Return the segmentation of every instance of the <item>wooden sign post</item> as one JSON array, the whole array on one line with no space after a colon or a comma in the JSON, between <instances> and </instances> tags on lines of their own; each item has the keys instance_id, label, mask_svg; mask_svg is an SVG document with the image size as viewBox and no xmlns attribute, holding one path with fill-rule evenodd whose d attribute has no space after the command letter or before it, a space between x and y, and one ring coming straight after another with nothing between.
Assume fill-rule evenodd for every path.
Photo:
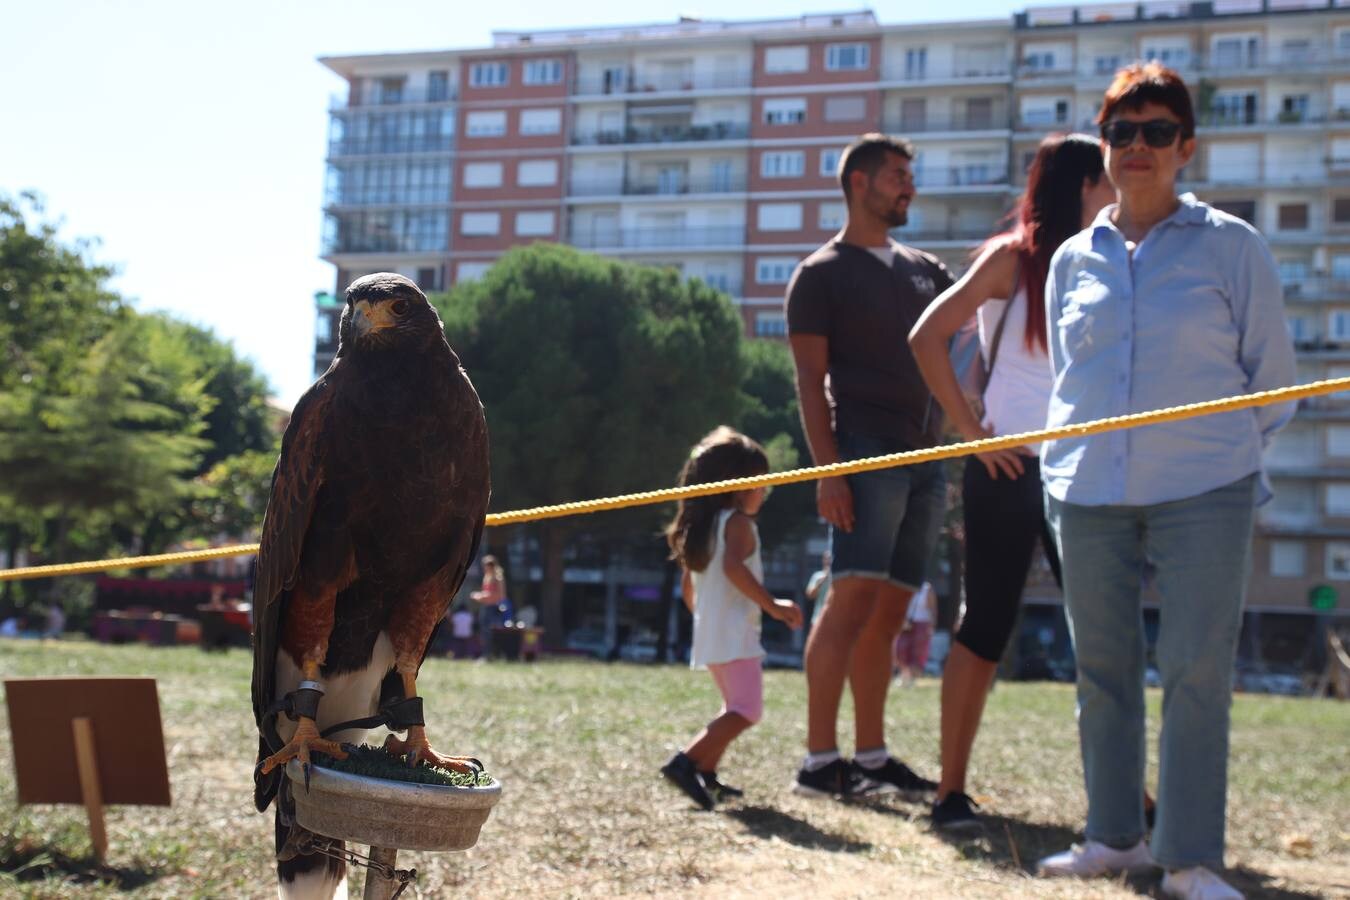
<instances>
[{"instance_id":1,"label":"wooden sign post","mask_svg":"<svg viewBox=\"0 0 1350 900\"><path fill-rule=\"evenodd\" d=\"M94 854L101 864L106 858L108 844L104 816L104 804L171 805L163 737L155 681L151 678L8 679L4 682L12 741L19 804L52 803L77 803L86 806Z\"/></svg>"}]
</instances>

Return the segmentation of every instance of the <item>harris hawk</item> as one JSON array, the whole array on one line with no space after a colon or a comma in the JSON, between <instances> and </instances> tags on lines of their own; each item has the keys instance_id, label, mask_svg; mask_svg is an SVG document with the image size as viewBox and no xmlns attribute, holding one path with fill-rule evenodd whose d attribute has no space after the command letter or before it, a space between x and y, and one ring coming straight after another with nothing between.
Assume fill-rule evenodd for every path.
<instances>
[{"instance_id":1,"label":"harris hawk","mask_svg":"<svg viewBox=\"0 0 1350 900\"><path fill-rule=\"evenodd\" d=\"M356 279L346 291L337 353L331 366L298 401L284 435L262 531L255 583L252 700L260 737L254 801L261 812L275 801L279 888L284 896L330 896L342 885L346 870L340 861L301 850L284 765L297 757L307 770L313 751L345 758L341 742L362 740L369 722L331 732L333 727L401 706L403 723L388 718L391 730L408 732L405 740L390 733L384 749L407 758L468 772L476 761L444 756L431 748L422 722L415 680L431 640L478 549L490 493L488 435L482 403L446 339L439 316L413 282L397 274L379 273Z\"/></svg>"}]
</instances>

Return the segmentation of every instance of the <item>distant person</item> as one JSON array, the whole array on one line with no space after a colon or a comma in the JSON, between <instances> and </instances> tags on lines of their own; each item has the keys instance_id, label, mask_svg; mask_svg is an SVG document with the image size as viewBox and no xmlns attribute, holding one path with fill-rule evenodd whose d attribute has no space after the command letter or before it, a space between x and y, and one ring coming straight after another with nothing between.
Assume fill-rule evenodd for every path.
<instances>
[{"instance_id":1,"label":"distant person","mask_svg":"<svg viewBox=\"0 0 1350 900\"><path fill-rule=\"evenodd\" d=\"M1027 174L1027 185L1014 209L1012 227L984 242L968 272L928 308L908 338L918 364L953 428L967 441L1043 429L1052 389L1044 301L1045 279L1053 254L1065 240L1089 225L1103 207L1115 200L1114 185L1106 178L1100 141L1086 135L1053 134L1042 141ZM932 825L941 830L970 830L981 825L965 788L968 765L994 674L1014 629L1038 539L1059 582L1059 560L1045 515L1037 445L966 457L962 489L966 561L965 610L943 667L941 711L942 774L932 812ZM959 383L947 351L951 339L972 316L978 317L980 350L987 374L980 411L972 407Z\"/></svg>"},{"instance_id":2,"label":"distant person","mask_svg":"<svg viewBox=\"0 0 1350 900\"><path fill-rule=\"evenodd\" d=\"M474 616L465 606L461 605L454 608L450 615L450 622L452 636L450 650L452 658L469 658L475 655L473 646L474 628Z\"/></svg>"},{"instance_id":3,"label":"distant person","mask_svg":"<svg viewBox=\"0 0 1350 900\"><path fill-rule=\"evenodd\" d=\"M1250 568L1255 508L1270 498L1262 454L1296 409L1290 402L1224 412L1091 437L1077 436L1045 442L1040 455L1047 510L1062 560L1065 604L1077 661L1078 724L1087 798L1086 841L1038 863L1042 875L1092 877L1162 866L1162 893L1177 898L1241 898L1223 879L1231 697L1234 662ZM1108 173L1120 198L1057 251L1047 280L1046 309L1053 383L1047 424L1054 429L1161 408L1286 387L1298 380L1278 268L1263 238L1247 222L1176 192L1177 177L1197 152L1191 92L1178 73L1157 63L1131 65L1119 72L1107 90L1098 114ZM1144 807L1146 642L1140 605L1145 564L1151 565L1162 611L1155 652L1163 690L1156 825L1146 845Z\"/></svg>"},{"instance_id":4,"label":"distant person","mask_svg":"<svg viewBox=\"0 0 1350 900\"><path fill-rule=\"evenodd\" d=\"M839 179L848 212L844 229L797 266L787 290L786 315L801 417L814 464L824 465L934 446L941 435L941 417L905 340L924 309L954 281L938 258L891 240L889 230L906 224L915 193L913 169L916 150L908 141L870 133L850 143L840 156ZM901 793L912 797L930 794L937 786L889 753L885 733L885 704L891 681L893 646L911 597L925 579L945 513L946 493L942 462L929 462L818 479L817 510L831 526L832 581L825 606L808 638L804 658L808 688L806 752L792 789L806 796L839 797L867 793ZM854 697L855 751L852 761L841 756L838 746L838 713L846 680Z\"/></svg>"},{"instance_id":5,"label":"distant person","mask_svg":"<svg viewBox=\"0 0 1350 900\"><path fill-rule=\"evenodd\" d=\"M812 602L811 624L813 627L823 608L828 595L832 579L830 567L831 561L830 552L827 550L822 553L821 568L811 575L805 588L805 598Z\"/></svg>"},{"instance_id":6,"label":"distant person","mask_svg":"<svg viewBox=\"0 0 1350 900\"><path fill-rule=\"evenodd\" d=\"M931 584L926 581L916 593L911 597L904 624L895 642L895 660L899 670L899 681L902 687L912 686L916 677L922 673L927 663L937 613L936 597Z\"/></svg>"},{"instance_id":7,"label":"distant person","mask_svg":"<svg viewBox=\"0 0 1350 900\"><path fill-rule=\"evenodd\" d=\"M513 607L506 593L506 585L504 573L496 557L492 555L485 555L482 559L483 574L480 589L470 594L471 599L480 605L480 629L486 636L492 627L502 625L511 620L513 613Z\"/></svg>"},{"instance_id":8,"label":"distant person","mask_svg":"<svg viewBox=\"0 0 1350 900\"><path fill-rule=\"evenodd\" d=\"M48 638L58 638L64 633L67 619L64 610L59 602L52 600L47 609L44 629L41 637Z\"/></svg>"},{"instance_id":9,"label":"distant person","mask_svg":"<svg viewBox=\"0 0 1350 900\"><path fill-rule=\"evenodd\" d=\"M765 613L795 629L802 625L802 610L790 600L774 599L764 587L759 537L754 520L768 493L764 487L679 501L676 517L666 531L673 556L682 566L682 595L694 619L691 669L708 668L723 698L722 712L661 768L661 774L706 811L716 803L743 795L743 791L720 783L716 770L726 749L734 739L761 719L763 707L761 616ZM768 459L761 445L729 428L721 427L707 435L694 449L679 477L681 486L763 475L768 472Z\"/></svg>"}]
</instances>

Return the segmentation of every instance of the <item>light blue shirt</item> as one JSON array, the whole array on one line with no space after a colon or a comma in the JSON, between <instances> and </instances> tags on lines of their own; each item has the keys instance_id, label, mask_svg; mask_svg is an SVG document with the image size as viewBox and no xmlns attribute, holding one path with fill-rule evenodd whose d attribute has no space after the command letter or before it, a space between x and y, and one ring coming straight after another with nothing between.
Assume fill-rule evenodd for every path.
<instances>
[{"instance_id":1,"label":"light blue shirt","mask_svg":"<svg viewBox=\"0 0 1350 900\"><path fill-rule=\"evenodd\" d=\"M1110 220L1116 206L1107 206L1089 228L1066 241L1052 259L1046 290L1050 358L1055 378L1047 416L1049 428L1292 385L1296 377L1295 356L1286 325L1278 269L1263 239L1248 223L1197 201L1188 193L1175 213L1152 228L1131 256L1124 237ZM1149 505L1192 497L1262 471L1262 450L1294 413L1292 402L1077 438L1047 441L1042 448L1042 478L1049 493L1060 501L1083 505ZM1260 503L1271 495L1263 473Z\"/></svg>"}]
</instances>

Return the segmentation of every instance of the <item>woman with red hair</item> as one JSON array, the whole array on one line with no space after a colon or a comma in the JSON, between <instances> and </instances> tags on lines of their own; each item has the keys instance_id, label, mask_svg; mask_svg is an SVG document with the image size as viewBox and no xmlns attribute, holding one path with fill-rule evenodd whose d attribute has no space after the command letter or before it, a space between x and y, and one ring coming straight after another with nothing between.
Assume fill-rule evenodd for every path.
<instances>
[{"instance_id":1,"label":"woman with red hair","mask_svg":"<svg viewBox=\"0 0 1350 900\"><path fill-rule=\"evenodd\" d=\"M1043 140L1029 169L1027 185L1014 211L1012 228L985 241L967 274L929 306L908 337L926 382L955 428L966 441L1043 429L1052 385L1047 349L1044 290L1051 257L1063 242L1089 224L1116 195L1105 175L1099 141L1085 135L1055 134ZM941 729L942 774L931 816L936 829L954 831L980 826L965 787L967 767L994 672L1014 627L1037 538L1041 537L1057 580L1060 568L1045 520L1036 446L983 454L967 460L963 480L963 502L966 543L966 611L943 670ZM950 339L972 315L978 315L982 355L989 374L983 397L983 418L969 404L947 354Z\"/></svg>"}]
</instances>

